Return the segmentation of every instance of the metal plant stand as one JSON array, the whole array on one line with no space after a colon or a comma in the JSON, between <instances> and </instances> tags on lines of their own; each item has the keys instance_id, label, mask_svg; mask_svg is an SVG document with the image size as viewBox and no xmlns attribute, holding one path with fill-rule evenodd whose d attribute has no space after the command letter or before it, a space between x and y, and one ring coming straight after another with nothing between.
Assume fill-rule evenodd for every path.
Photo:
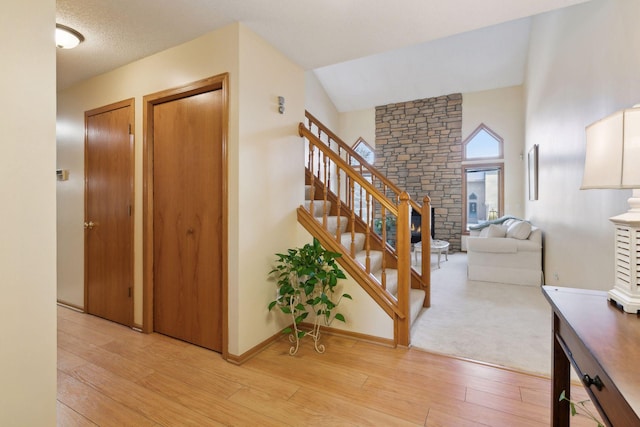
<instances>
[{"instance_id":1,"label":"metal plant stand","mask_svg":"<svg viewBox=\"0 0 640 427\"><path fill-rule=\"evenodd\" d=\"M296 320L297 314L296 306L298 302L292 297L289 304L293 323L293 331L289 336L289 340L292 344L289 351L289 355L295 355L298 351L300 343L300 339L305 336L309 336L313 339L315 351L321 354L325 352L325 345L319 343L320 339L320 325L319 320L322 315L316 315L312 330L311 331L307 331L301 336L302 331L298 328Z\"/></svg>"}]
</instances>

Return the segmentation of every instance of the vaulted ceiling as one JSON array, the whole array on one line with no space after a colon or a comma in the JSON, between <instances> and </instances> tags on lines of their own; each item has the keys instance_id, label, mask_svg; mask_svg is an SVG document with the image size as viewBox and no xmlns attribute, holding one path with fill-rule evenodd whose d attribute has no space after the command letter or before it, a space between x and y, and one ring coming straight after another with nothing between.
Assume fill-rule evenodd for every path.
<instances>
[{"instance_id":1,"label":"vaulted ceiling","mask_svg":"<svg viewBox=\"0 0 640 427\"><path fill-rule=\"evenodd\" d=\"M324 0L320 2L307 0L109 0L57 0L57 22L74 28L84 35L85 41L75 50L57 50L57 77L58 91L78 82L187 41L233 22L241 22L306 70L313 70L339 111L362 109L393 102L457 92L466 92L522 84L532 15L585 2L590 0L386 0Z\"/></svg>"}]
</instances>

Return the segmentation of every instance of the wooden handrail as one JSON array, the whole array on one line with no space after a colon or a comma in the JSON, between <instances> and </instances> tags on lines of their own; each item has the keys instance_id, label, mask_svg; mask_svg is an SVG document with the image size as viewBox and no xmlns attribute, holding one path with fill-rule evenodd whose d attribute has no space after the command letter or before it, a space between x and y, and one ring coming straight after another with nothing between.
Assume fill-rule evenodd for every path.
<instances>
[{"instance_id":1,"label":"wooden handrail","mask_svg":"<svg viewBox=\"0 0 640 427\"><path fill-rule=\"evenodd\" d=\"M367 172L376 177L385 187L390 189L399 198L403 190L390 180L374 166L369 163L352 148L309 112L305 110L305 116L309 122L311 124L315 125L320 131L328 136L330 140L334 142L351 157L356 159L367 171ZM410 198L409 202L413 210L418 212L422 212L422 207L415 201ZM311 134L310 125L306 127Z\"/></svg>"},{"instance_id":2,"label":"wooden handrail","mask_svg":"<svg viewBox=\"0 0 640 427\"><path fill-rule=\"evenodd\" d=\"M344 265L350 273L379 305L394 319L396 342L400 345L409 345L410 313L410 288L424 289L427 294L422 305L428 308L430 301L430 247L427 239L422 258L422 272L416 272L411 266L411 208L422 214L421 226L422 236L430 236L431 209L428 196L422 206L412 201L408 193L402 191L368 163L311 115L307 112L307 117L319 131L317 135L302 122L298 128L299 135L308 141L307 184L312 185L309 210L302 208L298 210L298 220L310 232L334 251L350 254L350 259L343 259ZM386 285L387 270L397 270L397 294L390 294ZM356 261L356 233L364 234L364 246L360 261ZM383 256L380 260L380 278L373 277L373 256L380 252ZM387 233L387 219L395 219L395 236ZM380 234L373 230L381 224ZM323 133L328 137L329 141L323 140ZM354 158L360 165L353 165ZM390 239L396 242L390 244Z\"/></svg>"},{"instance_id":3,"label":"wooden handrail","mask_svg":"<svg viewBox=\"0 0 640 427\"><path fill-rule=\"evenodd\" d=\"M367 192L376 195L376 198L388 211L396 216L398 215L397 206L393 201L389 200L387 196L383 194L361 175L359 174L349 174L349 177L358 183ZM333 150L320 141L320 144L313 144L319 149L342 170L353 170L352 166L345 161ZM317 137L305 127L303 123L299 123L299 135L310 140L317 140Z\"/></svg>"}]
</instances>

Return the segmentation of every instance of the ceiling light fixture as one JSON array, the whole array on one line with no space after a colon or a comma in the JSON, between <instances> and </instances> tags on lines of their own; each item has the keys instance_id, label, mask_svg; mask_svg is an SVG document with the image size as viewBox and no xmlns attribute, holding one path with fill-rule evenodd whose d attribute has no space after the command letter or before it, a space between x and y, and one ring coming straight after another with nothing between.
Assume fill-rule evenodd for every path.
<instances>
[{"instance_id":1,"label":"ceiling light fixture","mask_svg":"<svg viewBox=\"0 0 640 427\"><path fill-rule=\"evenodd\" d=\"M77 31L69 27L60 24L56 24L56 33L55 31L56 47L66 49L71 49L79 45L84 39L83 35Z\"/></svg>"}]
</instances>

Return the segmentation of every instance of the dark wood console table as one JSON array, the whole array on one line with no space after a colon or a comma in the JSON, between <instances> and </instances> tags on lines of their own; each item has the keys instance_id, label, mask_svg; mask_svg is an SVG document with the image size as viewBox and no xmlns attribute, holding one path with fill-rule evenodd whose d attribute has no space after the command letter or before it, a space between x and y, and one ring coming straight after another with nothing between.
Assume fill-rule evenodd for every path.
<instances>
[{"instance_id":1,"label":"dark wood console table","mask_svg":"<svg viewBox=\"0 0 640 427\"><path fill-rule=\"evenodd\" d=\"M640 426L640 319L637 315L625 313L608 301L606 292L547 286L543 286L543 292L553 309L552 403L552 427L564 427L570 425L569 403L565 401L559 402L560 393L565 390L568 397L570 392L570 362L582 380L583 384L606 425L617 427L627 427Z\"/></svg>"}]
</instances>

